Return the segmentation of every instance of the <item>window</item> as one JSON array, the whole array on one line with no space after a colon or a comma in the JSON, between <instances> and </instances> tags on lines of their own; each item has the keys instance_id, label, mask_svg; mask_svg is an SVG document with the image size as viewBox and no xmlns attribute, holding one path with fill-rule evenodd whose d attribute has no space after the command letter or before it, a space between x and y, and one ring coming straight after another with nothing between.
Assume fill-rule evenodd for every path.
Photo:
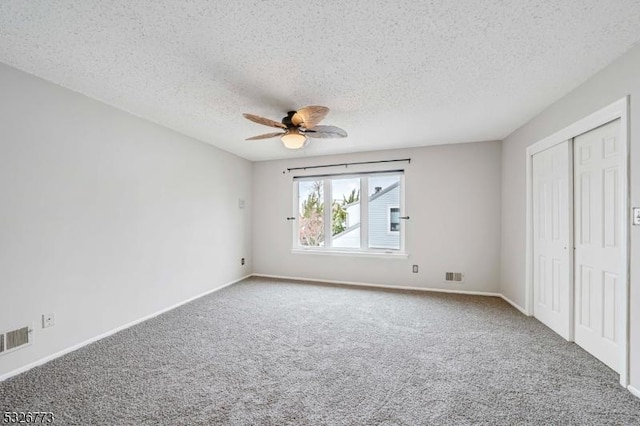
<instances>
[{"instance_id":1,"label":"window","mask_svg":"<svg viewBox=\"0 0 640 426\"><path fill-rule=\"evenodd\" d=\"M402 248L401 216L403 199L402 189L403 177L402 170L393 172L322 176L314 177L294 177L295 206L294 249L300 249L320 251L370 252L401 252Z\"/></svg>"}]
</instances>

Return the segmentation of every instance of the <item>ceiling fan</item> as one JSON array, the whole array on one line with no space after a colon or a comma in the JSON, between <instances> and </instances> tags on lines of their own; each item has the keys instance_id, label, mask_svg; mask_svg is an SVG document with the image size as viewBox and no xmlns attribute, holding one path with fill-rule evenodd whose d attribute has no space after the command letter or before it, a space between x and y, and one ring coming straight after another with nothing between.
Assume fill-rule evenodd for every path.
<instances>
[{"instance_id":1,"label":"ceiling fan","mask_svg":"<svg viewBox=\"0 0 640 426\"><path fill-rule=\"evenodd\" d=\"M289 149L299 149L305 146L307 142L307 138L343 138L348 135L343 129L333 126L317 124L329 113L329 108L322 106L307 106L295 111L289 111L286 116L279 122L251 114L244 113L243 116L253 122L281 129L281 132L276 132L264 134L248 138L245 140L256 140L280 137L285 147Z\"/></svg>"}]
</instances>

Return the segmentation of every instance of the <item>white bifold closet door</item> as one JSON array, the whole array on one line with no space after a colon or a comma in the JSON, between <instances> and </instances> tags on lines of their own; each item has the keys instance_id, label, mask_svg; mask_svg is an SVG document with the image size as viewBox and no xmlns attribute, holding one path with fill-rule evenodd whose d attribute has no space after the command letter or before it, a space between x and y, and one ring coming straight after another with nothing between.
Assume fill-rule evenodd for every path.
<instances>
[{"instance_id":1,"label":"white bifold closet door","mask_svg":"<svg viewBox=\"0 0 640 426\"><path fill-rule=\"evenodd\" d=\"M533 155L533 284L534 316L539 320L566 339L570 339L573 322L572 308L572 291L570 253L572 247L570 221L572 202L569 198L570 179L571 175L570 165L571 145L569 140Z\"/></svg>"},{"instance_id":2,"label":"white bifold closet door","mask_svg":"<svg viewBox=\"0 0 640 426\"><path fill-rule=\"evenodd\" d=\"M620 136L620 119L574 138L575 257L575 342L613 369L619 371L621 331L619 326L622 312L623 273L625 252L623 253L622 217L625 197L622 180L625 174L623 149Z\"/></svg>"}]
</instances>

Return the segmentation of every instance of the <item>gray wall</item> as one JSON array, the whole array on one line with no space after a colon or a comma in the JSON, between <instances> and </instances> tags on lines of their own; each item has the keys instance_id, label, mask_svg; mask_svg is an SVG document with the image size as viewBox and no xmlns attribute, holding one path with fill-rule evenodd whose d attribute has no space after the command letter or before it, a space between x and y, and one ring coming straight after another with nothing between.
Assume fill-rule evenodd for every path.
<instances>
[{"instance_id":1,"label":"gray wall","mask_svg":"<svg viewBox=\"0 0 640 426\"><path fill-rule=\"evenodd\" d=\"M240 257L250 257L250 233L251 163L228 153L135 117L73 92L0 64L0 304L0 330L4 331L27 324L36 324L33 346L0 356L0 376L94 337L251 273L251 263L241 268ZM40 328L40 315L55 312L56 326L45 329ZM247 208L239 211L238 198L247 199Z\"/></svg>"},{"instance_id":2,"label":"gray wall","mask_svg":"<svg viewBox=\"0 0 640 426\"><path fill-rule=\"evenodd\" d=\"M253 245L254 271L261 274L403 286L493 292L499 291L500 223L500 180L501 142L482 142L480 143L446 145L408 149L301 159L260 162L254 164L253 181L253 203L256 213L253 217ZM403 224L406 228L406 250L409 254L409 259L387 259L309 254L291 254L293 224L284 218L292 215L292 178L296 173L283 173L287 168L309 165L401 158L411 157L411 164L392 164L391 168L405 167L406 214L412 218ZM448 271L463 271L467 280L463 283L444 283L444 274ZM372 170L373 166L351 167L347 171ZM345 172L343 168L322 169L322 173ZM414 275L411 270L412 263L420 265L420 272Z\"/></svg>"},{"instance_id":3,"label":"gray wall","mask_svg":"<svg viewBox=\"0 0 640 426\"><path fill-rule=\"evenodd\" d=\"M626 95L631 95L630 137L630 189L631 205L640 207L640 134L637 123L640 123L640 109L637 102L640 97L640 45L633 49L520 128L503 141L502 164L502 245L501 289L503 294L521 306L525 305L525 210L526 198L525 153L528 146L579 120ZM630 275L631 297L630 303L631 315L631 384L640 389L640 227L631 227L630 253L631 265Z\"/></svg>"}]
</instances>

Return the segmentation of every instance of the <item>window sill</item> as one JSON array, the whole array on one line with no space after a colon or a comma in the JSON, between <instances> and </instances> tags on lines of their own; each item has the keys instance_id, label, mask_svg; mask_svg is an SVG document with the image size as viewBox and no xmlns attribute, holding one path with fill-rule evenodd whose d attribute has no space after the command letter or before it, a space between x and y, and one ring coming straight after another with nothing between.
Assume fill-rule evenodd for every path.
<instances>
[{"instance_id":1,"label":"window sill","mask_svg":"<svg viewBox=\"0 0 640 426\"><path fill-rule=\"evenodd\" d=\"M332 256L360 257L371 258L403 259L407 259L410 254L403 252L395 252L373 251L330 250L302 249L291 249L292 254Z\"/></svg>"}]
</instances>

